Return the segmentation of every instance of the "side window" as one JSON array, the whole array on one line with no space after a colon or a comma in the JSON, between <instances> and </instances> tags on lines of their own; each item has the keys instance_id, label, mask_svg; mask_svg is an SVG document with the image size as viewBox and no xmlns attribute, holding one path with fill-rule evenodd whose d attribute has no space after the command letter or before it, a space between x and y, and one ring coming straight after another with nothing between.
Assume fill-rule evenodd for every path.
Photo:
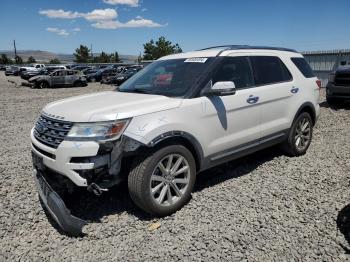
<instances>
[{"instance_id":1,"label":"side window","mask_svg":"<svg viewBox=\"0 0 350 262\"><path fill-rule=\"evenodd\" d=\"M74 75L75 73L75 71L67 71L67 75Z\"/></svg>"},{"instance_id":2,"label":"side window","mask_svg":"<svg viewBox=\"0 0 350 262\"><path fill-rule=\"evenodd\" d=\"M253 86L254 80L253 82L253 77L250 66L249 61L247 57L226 57L215 74L213 78L213 84L217 82L226 81L234 81L236 88L244 88Z\"/></svg>"},{"instance_id":3,"label":"side window","mask_svg":"<svg viewBox=\"0 0 350 262\"><path fill-rule=\"evenodd\" d=\"M281 60L277 57L271 56L253 56L251 58L253 69L254 75L255 85L266 85L275 83L291 81L292 79L292 75Z\"/></svg>"},{"instance_id":4,"label":"side window","mask_svg":"<svg viewBox=\"0 0 350 262\"><path fill-rule=\"evenodd\" d=\"M66 75L66 71L62 70L57 72L58 74L56 75L61 76L65 76Z\"/></svg>"},{"instance_id":5,"label":"side window","mask_svg":"<svg viewBox=\"0 0 350 262\"><path fill-rule=\"evenodd\" d=\"M315 75L313 71L310 66L304 58L299 57L295 57L290 59L292 60L292 61L303 75L305 76L303 77L310 78L315 77Z\"/></svg>"}]
</instances>

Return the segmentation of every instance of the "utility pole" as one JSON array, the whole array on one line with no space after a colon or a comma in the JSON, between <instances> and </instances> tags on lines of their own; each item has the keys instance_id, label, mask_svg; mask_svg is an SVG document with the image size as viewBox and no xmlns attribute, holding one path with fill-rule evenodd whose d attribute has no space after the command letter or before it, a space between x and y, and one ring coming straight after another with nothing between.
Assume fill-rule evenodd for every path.
<instances>
[{"instance_id":1,"label":"utility pole","mask_svg":"<svg viewBox=\"0 0 350 262\"><path fill-rule=\"evenodd\" d=\"M15 59L17 56L16 43L14 39L13 41L14 47Z\"/></svg>"}]
</instances>

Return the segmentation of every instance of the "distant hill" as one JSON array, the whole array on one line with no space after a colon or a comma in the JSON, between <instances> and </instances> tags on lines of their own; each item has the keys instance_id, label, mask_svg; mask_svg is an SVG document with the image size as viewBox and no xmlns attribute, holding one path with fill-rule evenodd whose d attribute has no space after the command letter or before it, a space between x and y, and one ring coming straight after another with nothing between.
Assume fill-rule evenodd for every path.
<instances>
[{"instance_id":1,"label":"distant hill","mask_svg":"<svg viewBox=\"0 0 350 262\"><path fill-rule=\"evenodd\" d=\"M58 54L46 51L36 50L18 50L17 53L20 57L22 57L23 61L27 61L28 57L32 56L39 62L47 63L48 62L52 59L57 58L63 63L70 63L74 62L74 58L73 54ZM120 58L123 62L128 63L133 63L137 60L138 56L132 55L119 55ZM0 54L5 54L9 57L13 59L14 59L14 52L12 51L4 50L0 50ZM98 56L99 54L97 53L93 56Z\"/></svg>"}]
</instances>

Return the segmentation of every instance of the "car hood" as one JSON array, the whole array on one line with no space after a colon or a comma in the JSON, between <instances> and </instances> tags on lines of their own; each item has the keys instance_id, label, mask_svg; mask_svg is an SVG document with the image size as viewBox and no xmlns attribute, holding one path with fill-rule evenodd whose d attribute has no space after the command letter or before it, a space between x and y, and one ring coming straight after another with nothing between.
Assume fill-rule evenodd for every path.
<instances>
[{"instance_id":1,"label":"car hood","mask_svg":"<svg viewBox=\"0 0 350 262\"><path fill-rule=\"evenodd\" d=\"M50 117L73 122L90 122L105 121L129 118L150 113L172 109L180 106L182 99L180 98L170 98L165 96L145 94L131 93L111 91L97 93L73 97L57 101L49 104L43 109L43 113Z\"/></svg>"},{"instance_id":2,"label":"car hood","mask_svg":"<svg viewBox=\"0 0 350 262\"><path fill-rule=\"evenodd\" d=\"M350 73L350 66L342 66L338 68L336 72L339 73Z\"/></svg>"},{"instance_id":3,"label":"car hood","mask_svg":"<svg viewBox=\"0 0 350 262\"><path fill-rule=\"evenodd\" d=\"M28 80L31 82L36 81L40 78L43 78L43 75L37 75L32 77Z\"/></svg>"}]
</instances>

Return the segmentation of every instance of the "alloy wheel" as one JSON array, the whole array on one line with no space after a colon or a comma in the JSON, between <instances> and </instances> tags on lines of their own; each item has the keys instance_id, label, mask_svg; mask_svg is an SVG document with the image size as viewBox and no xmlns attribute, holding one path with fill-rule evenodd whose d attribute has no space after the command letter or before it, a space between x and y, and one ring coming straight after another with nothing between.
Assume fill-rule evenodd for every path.
<instances>
[{"instance_id":1,"label":"alloy wheel","mask_svg":"<svg viewBox=\"0 0 350 262\"><path fill-rule=\"evenodd\" d=\"M294 139L296 148L300 151L305 150L305 148L307 148L310 142L311 138L311 123L309 119L305 117L305 118L300 119L296 127L295 137Z\"/></svg>"},{"instance_id":2,"label":"alloy wheel","mask_svg":"<svg viewBox=\"0 0 350 262\"><path fill-rule=\"evenodd\" d=\"M185 157L179 154L169 154L161 159L156 166L152 174L150 182L150 190L152 197L156 204L163 206L170 206L174 204L180 200L184 195L188 187L190 180L190 167L188 162Z\"/></svg>"}]
</instances>

